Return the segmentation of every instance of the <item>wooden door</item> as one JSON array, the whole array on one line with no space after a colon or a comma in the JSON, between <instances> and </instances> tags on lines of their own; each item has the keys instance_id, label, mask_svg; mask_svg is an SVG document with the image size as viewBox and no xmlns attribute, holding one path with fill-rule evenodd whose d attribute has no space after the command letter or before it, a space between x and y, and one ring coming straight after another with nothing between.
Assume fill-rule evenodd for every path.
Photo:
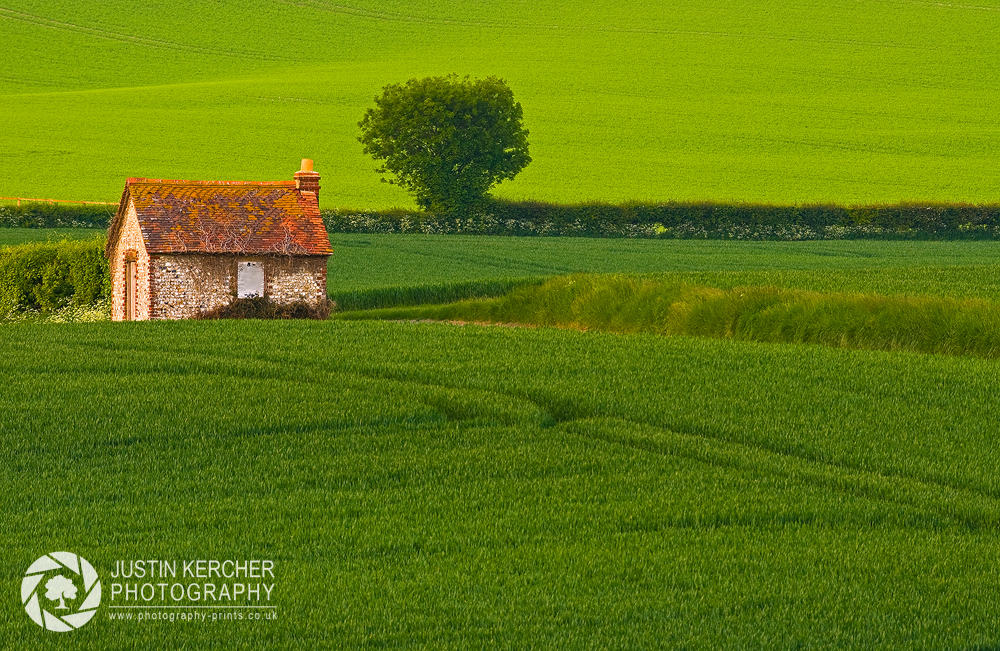
<instances>
[{"instance_id":1,"label":"wooden door","mask_svg":"<svg viewBox=\"0 0 1000 651\"><path fill-rule=\"evenodd\" d=\"M135 320L136 316L136 294L137 290L136 273L136 261L129 259L126 263L125 303L125 320Z\"/></svg>"}]
</instances>

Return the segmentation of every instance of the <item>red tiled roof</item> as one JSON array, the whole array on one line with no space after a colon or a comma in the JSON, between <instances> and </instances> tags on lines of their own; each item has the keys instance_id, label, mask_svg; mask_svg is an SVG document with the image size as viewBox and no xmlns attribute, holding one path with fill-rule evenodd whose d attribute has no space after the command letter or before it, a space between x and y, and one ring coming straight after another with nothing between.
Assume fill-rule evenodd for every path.
<instances>
[{"instance_id":1,"label":"red tiled roof","mask_svg":"<svg viewBox=\"0 0 1000 651\"><path fill-rule=\"evenodd\" d=\"M117 241L130 201L134 204L147 253L222 253L328 255L332 253L327 232L320 216L316 193L297 191L295 181L262 182L192 181L128 178L118 212L109 228L108 255Z\"/></svg>"}]
</instances>

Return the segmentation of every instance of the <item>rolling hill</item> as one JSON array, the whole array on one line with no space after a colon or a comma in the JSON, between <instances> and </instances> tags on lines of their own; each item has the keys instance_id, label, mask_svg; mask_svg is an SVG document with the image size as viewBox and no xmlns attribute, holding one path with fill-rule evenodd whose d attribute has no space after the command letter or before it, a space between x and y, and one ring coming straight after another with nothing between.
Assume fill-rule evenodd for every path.
<instances>
[{"instance_id":1,"label":"rolling hill","mask_svg":"<svg viewBox=\"0 0 1000 651\"><path fill-rule=\"evenodd\" d=\"M523 106L535 161L516 180L500 187L501 196L565 202L632 199L858 203L928 200L983 202L1000 200L1000 175L995 160L999 124L996 34L1000 26L1000 3L954 4L907 0L836 0L820 4L800 0L772 3L646 1L625 5L577 0L541 4L512 0L490 3L458 2L279 0L206 4L180 0L146 3L7 0L0 5L0 195L115 201L126 176L260 180L290 177L300 157L313 157L324 176L324 206L381 207L412 204L400 189L382 184L356 141L358 120L382 86L414 77L452 73L505 77Z\"/></svg>"}]
</instances>

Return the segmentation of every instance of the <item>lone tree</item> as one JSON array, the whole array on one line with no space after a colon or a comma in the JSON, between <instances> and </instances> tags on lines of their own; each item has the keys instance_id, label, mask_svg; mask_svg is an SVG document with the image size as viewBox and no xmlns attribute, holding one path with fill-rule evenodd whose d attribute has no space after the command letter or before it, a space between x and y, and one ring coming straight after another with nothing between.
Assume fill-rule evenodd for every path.
<instances>
[{"instance_id":1,"label":"lone tree","mask_svg":"<svg viewBox=\"0 0 1000 651\"><path fill-rule=\"evenodd\" d=\"M403 84L391 84L384 87L381 96L375 98L376 107L368 109L359 124L363 134L357 139L364 145L364 151L383 163L376 171L395 176L381 181L402 187L413 194L418 205L425 210L446 213L467 210L482 204L491 188L503 180L511 179L531 161L528 151L527 131L522 126L522 106L514 100L512 92L503 80L493 76L475 81L453 75L413 79Z\"/></svg>"}]
</instances>

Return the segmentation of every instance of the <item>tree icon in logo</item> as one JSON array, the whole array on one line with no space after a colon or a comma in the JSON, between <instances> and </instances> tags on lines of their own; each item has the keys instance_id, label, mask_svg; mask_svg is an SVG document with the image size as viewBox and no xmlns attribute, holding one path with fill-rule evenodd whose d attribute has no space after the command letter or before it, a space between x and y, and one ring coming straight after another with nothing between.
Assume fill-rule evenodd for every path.
<instances>
[{"instance_id":1,"label":"tree icon in logo","mask_svg":"<svg viewBox=\"0 0 1000 651\"><path fill-rule=\"evenodd\" d=\"M75 599L77 595L77 589L72 580L64 577L61 573L51 579L45 584L46 590L46 598L52 601L58 600L60 605L55 608L63 610L70 609L65 604L64 599Z\"/></svg>"},{"instance_id":2,"label":"tree icon in logo","mask_svg":"<svg viewBox=\"0 0 1000 651\"><path fill-rule=\"evenodd\" d=\"M22 602L28 615L36 624L50 631L69 632L82 626L93 618L101 601L101 583L92 565L85 559L71 552L53 552L37 559L27 570L22 580L21 592ZM58 603L53 610L60 611L72 611L56 614L42 607L40 603L39 586L48 577L44 584L44 600ZM82 579L83 591L83 600L76 610L66 604L66 600L75 601L78 595L78 585L73 578Z\"/></svg>"}]
</instances>

